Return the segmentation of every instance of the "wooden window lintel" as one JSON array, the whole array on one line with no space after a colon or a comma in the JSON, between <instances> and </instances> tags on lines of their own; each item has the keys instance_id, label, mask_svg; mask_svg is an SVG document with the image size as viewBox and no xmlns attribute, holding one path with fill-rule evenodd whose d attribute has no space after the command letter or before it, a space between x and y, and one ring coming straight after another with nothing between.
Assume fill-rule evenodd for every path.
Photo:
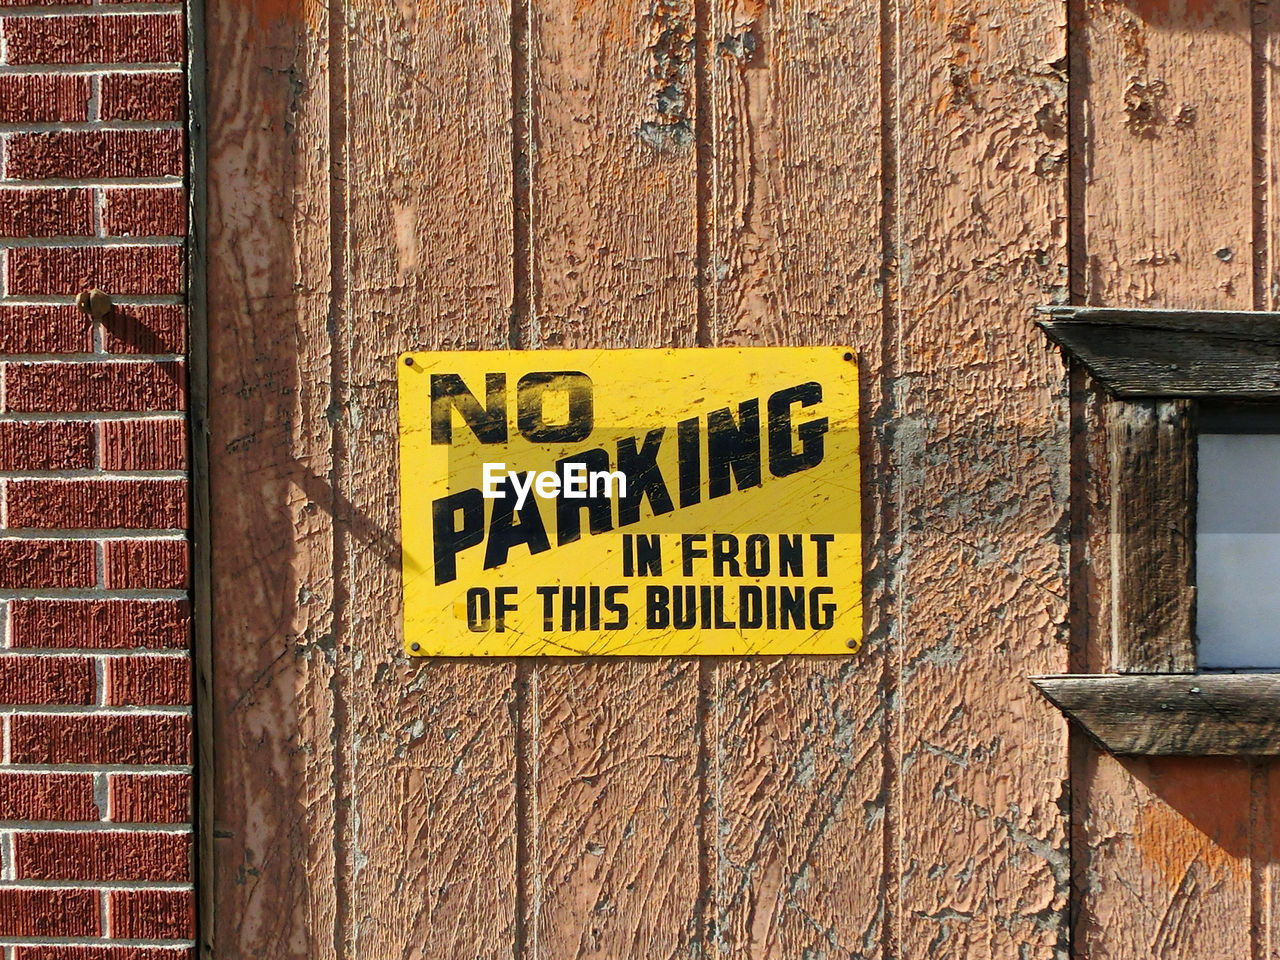
<instances>
[{"instance_id":1,"label":"wooden window lintel","mask_svg":"<svg viewBox=\"0 0 1280 960\"><path fill-rule=\"evenodd\" d=\"M1280 756L1280 674L1124 674L1118 675L1070 675L1041 677L1031 680L1044 695L1109 751L1118 755L1186 756Z\"/></svg>"}]
</instances>

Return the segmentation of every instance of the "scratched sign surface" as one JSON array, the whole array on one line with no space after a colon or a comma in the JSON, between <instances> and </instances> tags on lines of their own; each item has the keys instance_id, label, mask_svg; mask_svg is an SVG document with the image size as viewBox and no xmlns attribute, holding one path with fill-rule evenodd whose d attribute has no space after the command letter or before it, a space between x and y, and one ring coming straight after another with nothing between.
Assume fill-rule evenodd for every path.
<instances>
[{"instance_id":1,"label":"scratched sign surface","mask_svg":"<svg viewBox=\"0 0 1280 960\"><path fill-rule=\"evenodd\" d=\"M862 631L857 363L847 348L775 348L409 353L399 357L400 444L405 650L420 656L849 654L860 646Z\"/></svg>"}]
</instances>

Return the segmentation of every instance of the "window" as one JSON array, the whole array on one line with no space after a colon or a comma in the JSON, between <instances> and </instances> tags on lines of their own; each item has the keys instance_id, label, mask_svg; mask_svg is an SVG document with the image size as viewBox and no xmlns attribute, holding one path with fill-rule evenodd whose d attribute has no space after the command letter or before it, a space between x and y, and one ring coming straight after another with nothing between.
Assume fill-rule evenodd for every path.
<instances>
[{"instance_id":1,"label":"window","mask_svg":"<svg viewBox=\"0 0 1280 960\"><path fill-rule=\"evenodd\" d=\"M1120 755L1280 755L1280 672L1223 672L1245 668L1280 668L1280 406L1280 314L1051 307L1042 327L1070 358L1083 365L1114 400L1107 427L1112 477L1112 632L1116 674L1034 678L1039 689L1106 748Z\"/></svg>"},{"instance_id":2,"label":"window","mask_svg":"<svg viewBox=\"0 0 1280 960\"><path fill-rule=\"evenodd\" d=\"M1280 409L1201 404L1197 419L1197 494L1195 560L1196 600L1195 624L1199 667L1206 669L1280 669Z\"/></svg>"}]
</instances>

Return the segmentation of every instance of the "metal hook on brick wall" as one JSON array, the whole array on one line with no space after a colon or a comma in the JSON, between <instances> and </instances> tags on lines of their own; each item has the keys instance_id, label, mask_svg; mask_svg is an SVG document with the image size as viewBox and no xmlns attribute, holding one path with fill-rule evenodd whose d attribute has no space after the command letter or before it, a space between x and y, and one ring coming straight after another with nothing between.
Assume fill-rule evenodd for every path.
<instances>
[{"instance_id":1,"label":"metal hook on brick wall","mask_svg":"<svg viewBox=\"0 0 1280 960\"><path fill-rule=\"evenodd\" d=\"M93 322L102 322L115 308L109 294L97 288L81 292L77 298L76 303L80 310Z\"/></svg>"}]
</instances>

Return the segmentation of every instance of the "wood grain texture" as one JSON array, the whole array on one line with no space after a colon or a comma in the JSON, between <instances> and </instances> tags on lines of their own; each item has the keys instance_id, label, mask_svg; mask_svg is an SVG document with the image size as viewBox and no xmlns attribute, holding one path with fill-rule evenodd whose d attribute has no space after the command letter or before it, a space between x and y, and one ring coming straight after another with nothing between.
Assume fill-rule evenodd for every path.
<instances>
[{"instance_id":1,"label":"wood grain texture","mask_svg":"<svg viewBox=\"0 0 1280 960\"><path fill-rule=\"evenodd\" d=\"M1247 5L1227 2L1169 3L1104 0L1088 4L1076 35L1087 53L1086 104L1089 137L1082 147L1087 186L1083 199L1086 232L1087 302L1090 306L1231 309L1252 309L1252 203L1250 13Z\"/></svg>"},{"instance_id":2,"label":"wood grain texture","mask_svg":"<svg viewBox=\"0 0 1280 960\"><path fill-rule=\"evenodd\" d=\"M849 344L858 352L864 452L867 641L856 658L724 658L714 666L708 779L714 784L717 829L709 832L712 888L706 948L708 956L790 957L830 952L861 958L880 957L896 890L885 856L891 810L885 773L891 763L890 744L891 542L886 527L892 469L883 454L885 350L878 222L880 215L880 4L722 0L710 4L709 57L712 154L706 272L707 333L712 344Z\"/></svg>"},{"instance_id":3,"label":"wood grain texture","mask_svg":"<svg viewBox=\"0 0 1280 960\"><path fill-rule=\"evenodd\" d=\"M1162 457L1158 416L1151 448L1136 457L1137 423L1113 464L1104 432L1068 432L1103 419L1104 396L1077 374L1069 423L1059 360L1032 324L1032 306L1065 298L1066 106L1062 5L831 3L824 0L535 0L527 6L410 0L386 7L273 3L211 9L211 351L214 485L217 900L219 953L232 957L982 957L1061 957L1067 949L1066 725L1024 677L1065 670L1067 449L1073 442L1077 668L1173 668L1159 657L1118 655L1110 644L1113 489ZM863 374L867 646L856 659L408 662L400 655L394 355L407 348L852 343ZM1251 276L1253 239L1274 229L1250 188L1248 9L1229 0L1079 2L1077 181L1082 299L1119 306L1246 309L1273 281ZM1079 743L1074 758L1076 955L1113 958L1273 956L1275 770L1233 761L1121 760ZM1144 561L1182 553L1167 539Z\"/></svg>"},{"instance_id":4,"label":"wood grain texture","mask_svg":"<svg viewBox=\"0 0 1280 960\"><path fill-rule=\"evenodd\" d=\"M1195 568L1196 439L1193 409L1187 400L1118 402L1111 405L1108 434L1111 452L1112 567L1113 571L1112 664L1116 671L1142 673L1189 673L1196 667L1195 616Z\"/></svg>"},{"instance_id":5,"label":"wood grain texture","mask_svg":"<svg viewBox=\"0 0 1280 960\"><path fill-rule=\"evenodd\" d=\"M401 5L349 7L345 112L349 225L346 243L347 296L337 333L342 370L335 416L342 458L335 475L341 503L341 675L340 736L352 806L345 830L337 839L347 870L345 956L364 958L512 957L517 943L515 666L512 662L408 661L402 652L396 355L409 350L506 347L513 294L510 6L503 0L456 4L412 0Z\"/></svg>"},{"instance_id":6,"label":"wood grain texture","mask_svg":"<svg viewBox=\"0 0 1280 960\"><path fill-rule=\"evenodd\" d=\"M697 327L694 12L691 0L625 0L615 3L537 0L530 7L531 198L531 309L522 344L528 347L628 346L693 346ZM522 864L529 893L525 952L535 957L687 957L700 936L701 910L699 754L704 722L696 660L655 659L610 661L574 660L540 662L532 669L526 713L530 750L528 859Z\"/></svg>"},{"instance_id":7,"label":"wood grain texture","mask_svg":"<svg viewBox=\"0 0 1280 960\"><path fill-rule=\"evenodd\" d=\"M1085 365L1095 380L1118 398L1168 397L1261 400L1280 398L1280 317L1273 314L1242 314L1222 312L1183 314L1143 310L1128 314L1116 310L1106 319L1075 319L1040 323L1048 336Z\"/></svg>"},{"instance_id":8,"label":"wood grain texture","mask_svg":"<svg viewBox=\"0 0 1280 960\"><path fill-rule=\"evenodd\" d=\"M1248 6L1221 0L1192 4L1108 2L1080 4L1072 36L1077 37L1082 123L1078 148L1082 297L1091 307L1248 310L1252 305L1252 198L1250 31ZM1205 760L1118 760L1085 741L1073 762L1074 843L1073 882L1078 897L1074 942L1078 954L1120 957L1249 956L1250 871L1247 841L1250 777L1244 763L1225 763L1212 778L1201 773ZM1092 630L1080 659L1097 663L1110 657L1110 630ZM1195 797L1196 789L1220 795L1215 803ZM1110 610L1094 609L1091 613L1110 623Z\"/></svg>"},{"instance_id":9,"label":"wood grain texture","mask_svg":"<svg viewBox=\"0 0 1280 960\"><path fill-rule=\"evenodd\" d=\"M209 340L214 641L212 647L216 766L205 788L214 792L216 948L218 957L326 958L334 956L335 885L333 765L331 750L334 672L330 429L325 418L331 371L325 320L330 307L328 23L322 8L268 9L234 3L212 3L207 18L209 158Z\"/></svg>"},{"instance_id":10,"label":"wood grain texture","mask_svg":"<svg viewBox=\"0 0 1280 960\"><path fill-rule=\"evenodd\" d=\"M1070 567L1071 597L1071 665L1074 670L1087 673L1113 672L1112 576L1113 564L1111 449L1108 439L1109 410L1113 401L1082 367L1073 363L1070 376L1072 388L1071 552Z\"/></svg>"},{"instance_id":11,"label":"wood grain texture","mask_svg":"<svg viewBox=\"0 0 1280 960\"><path fill-rule=\"evenodd\" d=\"M1112 753L1119 755L1173 756L1280 756L1280 675L1147 675L1077 675L1035 678L1037 688Z\"/></svg>"},{"instance_id":12,"label":"wood grain texture","mask_svg":"<svg viewBox=\"0 0 1280 960\"><path fill-rule=\"evenodd\" d=\"M621 0L609 3L537 0L531 4L529 41L532 150L531 276L534 286L531 328L525 332L526 347L645 346L693 346L696 330L696 241L694 9L692 0Z\"/></svg>"},{"instance_id":13,"label":"wood grain texture","mask_svg":"<svg viewBox=\"0 0 1280 960\"><path fill-rule=\"evenodd\" d=\"M1064 812L1067 730L1028 684L1019 689L1010 678L1064 667L1067 408L1060 365L1032 322L1032 305L1066 295L1065 28L1057 3L957 4L900 7L898 211L901 275L897 450L904 544L902 707L901 957L1051 957L1067 950L1068 848Z\"/></svg>"}]
</instances>

